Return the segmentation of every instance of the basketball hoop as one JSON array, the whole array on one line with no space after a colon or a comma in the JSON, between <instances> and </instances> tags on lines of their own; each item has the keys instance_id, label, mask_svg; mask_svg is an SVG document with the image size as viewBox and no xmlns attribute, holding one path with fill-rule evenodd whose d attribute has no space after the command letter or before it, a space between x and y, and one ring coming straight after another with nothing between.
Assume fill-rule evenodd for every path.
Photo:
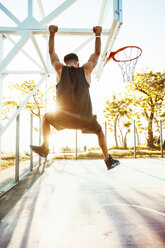
<instances>
[{"instance_id":1,"label":"basketball hoop","mask_svg":"<svg viewBox=\"0 0 165 248\"><path fill-rule=\"evenodd\" d=\"M107 60L107 62L111 59L112 59L116 62L117 62L121 69L123 77L123 81L126 82L132 82L134 78L135 68L139 58L140 57L142 53L142 49L140 47L134 46L127 46L119 49L115 52L111 52Z\"/></svg>"}]
</instances>

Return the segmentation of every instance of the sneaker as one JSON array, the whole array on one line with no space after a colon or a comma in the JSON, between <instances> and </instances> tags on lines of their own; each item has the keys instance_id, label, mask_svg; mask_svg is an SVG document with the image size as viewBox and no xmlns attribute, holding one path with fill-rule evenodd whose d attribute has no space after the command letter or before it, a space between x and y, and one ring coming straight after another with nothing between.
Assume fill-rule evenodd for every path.
<instances>
[{"instance_id":1,"label":"sneaker","mask_svg":"<svg viewBox=\"0 0 165 248\"><path fill-rule=\"evenodd\" d=\"M109 170L116 167L116 166L120 164L119 160L116 160L111 157L111 155L109 155L108 159L104 159L104 161L106 165L108 170Z\"/></svg>"},{"instance_id":2,"label":"sneaker","mask_svg":"<svg viewBox=\"0 0 165 248\"><path fill-rule=\"evenodd\" d=\"M49 153L49 149L44 147L45 146L36 146L30 145L31 150L36 153L42 157L46 158L47 157Z\"/></svg>"}]
</instances>

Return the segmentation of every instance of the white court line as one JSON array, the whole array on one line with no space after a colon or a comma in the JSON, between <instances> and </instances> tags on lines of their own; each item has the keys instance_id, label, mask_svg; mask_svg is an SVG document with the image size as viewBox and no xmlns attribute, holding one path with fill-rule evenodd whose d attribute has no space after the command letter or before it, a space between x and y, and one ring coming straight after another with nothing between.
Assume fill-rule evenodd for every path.
<instances>
[{"instance_id":1,"label":"white court line","mask_svg":"<svg viewBox=\"0 0 165 248\"><path fill-rule=\"evenodd\" d=\"M163 216L165 216L165 213L160 212L153 209L140 206L131 204L126 204L118 203L114 204L116 203L112 204L100 204L103 206L115 206L119 205L120 206L124 206L138 208L146 210L152 212L159 214Z\"/></svg>"},{"instance_id":2,"label":"white court line","mask_svg":"<svg viewBox=\"0 0 165 248\"><path fill-rule=\"evenodd\" d=\"M133 170L146 175L150 177L152 177L161 181L165 181L165 179L155 176L149 173L142 170L140 170L136 168L128 167L130 166L123 164L125 163L121 163L121 165L125 167L131 169L129 170Z\"/></svg>"}]
</instances>

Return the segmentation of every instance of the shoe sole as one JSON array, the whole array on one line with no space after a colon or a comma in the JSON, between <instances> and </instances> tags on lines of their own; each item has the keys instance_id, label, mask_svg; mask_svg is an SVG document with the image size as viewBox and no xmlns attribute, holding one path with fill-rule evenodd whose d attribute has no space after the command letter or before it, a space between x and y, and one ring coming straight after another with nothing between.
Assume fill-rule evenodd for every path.
<instances>
[{"instance_id":1,"label":"shoe sole","mask_svg":"<svg viewBox=\"0 0 165 248\"><path fill-rule=\"evenodd\" d=\"M36 153L40 156L44 158L47 158L48 154L44 154L34 150L36 149L31 145L30 146L31 150Z\"/></svg>"},{"instance_id":2,"label":"shoe sole","mask_svg":"<svg viewBox=\"0 0 165 248\"><path fill-rule=\"evenodd\" d=\"M106 169L110 170L114 168L120 164L120 162L117 162L113 164L111 164L113 165L109 168Z\"/></svg>"}]
</instances>

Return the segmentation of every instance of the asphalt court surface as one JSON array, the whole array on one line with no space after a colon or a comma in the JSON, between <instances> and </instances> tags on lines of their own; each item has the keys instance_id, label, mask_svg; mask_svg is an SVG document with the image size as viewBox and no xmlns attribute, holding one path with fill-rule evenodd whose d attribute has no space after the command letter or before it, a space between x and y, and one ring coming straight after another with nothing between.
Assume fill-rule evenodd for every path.
<instances>
[{"instance_id":1,"label":"asphalt court surface","mask_svg":"<svg viewBox=\"0 0 165 248\"><path fill-rule=\"evenodd\" d=\"M165 158L153 158L149 159L122 159L120 165L108 172L102 160L58 160L54 162L39 175L36 180L32 180L35 174L31 176L32 185L26 180L12 190L0 199L0 209L4 210L0 224L0 247L8 247L61 248L121 248L129 247L136 248L165 248ZM21 195L16 201L15 198L19 194Z\"/></svg>"}]
</instances>

